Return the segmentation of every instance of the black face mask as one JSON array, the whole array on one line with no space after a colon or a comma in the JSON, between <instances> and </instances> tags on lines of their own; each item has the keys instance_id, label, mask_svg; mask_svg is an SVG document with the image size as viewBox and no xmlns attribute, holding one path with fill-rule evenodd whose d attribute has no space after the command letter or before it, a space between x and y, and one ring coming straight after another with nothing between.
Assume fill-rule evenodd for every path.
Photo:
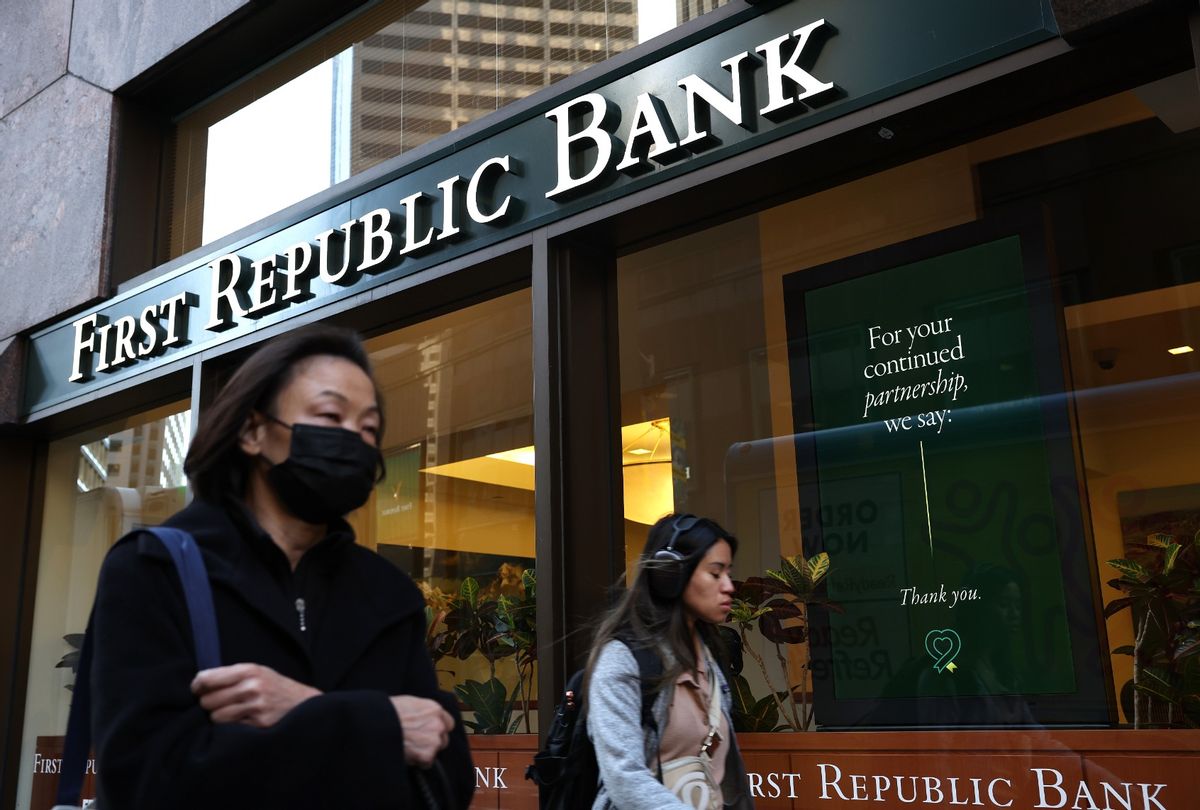
<instances>
[{"instance_id":1,"label":"black face mask","mask_svg":"<svg viewBox=\"0 0 1200 810\"><path fill-rule=\"evenodd\" d=\"M310 524L326 524L362 506L370 496L381 462L380 450L366 443L358 433L341 428L298 423L289 425L268 414L269 419L292 430L289 456L285 461L272 465L267 473L267 479L283 506L294 516Z\"/></svg>"}]
</instances>

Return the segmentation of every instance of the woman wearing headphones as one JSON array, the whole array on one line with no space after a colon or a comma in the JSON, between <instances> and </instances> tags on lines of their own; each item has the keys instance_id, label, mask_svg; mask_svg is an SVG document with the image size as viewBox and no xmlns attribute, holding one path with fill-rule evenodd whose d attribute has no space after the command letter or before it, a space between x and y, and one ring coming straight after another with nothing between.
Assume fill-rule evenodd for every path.
<instances>
[{"instance_id":1,"label":"woman wearing headphones","mask_svg":"<svg viewBox=\"0 0 1200 810\"><path fill-rule=\"evenodd\" d=\"M717 641L716 625L726 620L733 599L732 562L738 541L712 520L685 514L664 517L651 528L631 585L599 626L587 667L587 728L596 752L601 782L593 810L711 810L753 807L730 721L731 702L728 687L712 653Z\"/></svg>"}]
</instances>

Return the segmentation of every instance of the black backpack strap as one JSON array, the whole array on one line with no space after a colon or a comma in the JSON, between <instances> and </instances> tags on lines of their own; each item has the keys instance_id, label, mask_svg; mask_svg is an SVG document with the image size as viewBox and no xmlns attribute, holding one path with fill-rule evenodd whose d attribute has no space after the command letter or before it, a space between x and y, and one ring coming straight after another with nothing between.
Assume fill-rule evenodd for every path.
<instances>
[{"instance_id":1,"label":"black backpack strap","mask_svg":"<svg viewBox=\"0 0 1200 810\"><path fill-rule=\"evenodd\" d=\"M168 549L181 581L192 627L198 670L220 666L219 645L211 587L204 562L194 538L184 530L162 527L145 529L156 536ZM64 745L62 762L56 794L56 805L74 806L78 804L82 790L87 758L91 744L90 671L92 658L93 622L90 616L77 667Z\"/></svg>"},{"instance_id":2,"label":"black backpack strap","mask_svg":"<svg viewBox=\"0 0 1200 810\"><path fill-rule=\"evenodd\" d=\"M663 662L657 651L649 647L634 643L625 638L619 638L630 650L638 664L641 693L641 722L643 728L650 728L657 733L659 730L653 713L654 703L660 689L660 682L663 672ZM661 745L657 758L657 778L662 781Z\"/></svg>"},{"instance_id":3,"label":"black backpack strap","mask_svg":"<svg viewBox=\"0 0 1200 810\"><path fill-rule=\"evenodd\" d=\"M641 714L643 727L648 727L657 731L657 723L653 714L654 702L659 690L659 681L663 672L663 666L661 658L655 650L642 646L633 646L627 640L621 639L630 649L638 664L641 689Z\"/></svg>"}]
</instances>

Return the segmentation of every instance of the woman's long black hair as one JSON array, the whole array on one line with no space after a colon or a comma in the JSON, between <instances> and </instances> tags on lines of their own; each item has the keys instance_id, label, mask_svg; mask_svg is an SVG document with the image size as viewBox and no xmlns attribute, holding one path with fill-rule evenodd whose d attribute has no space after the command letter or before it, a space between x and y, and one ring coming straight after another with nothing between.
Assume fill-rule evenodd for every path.
<instances>
[{"instance_id":1,"label":"woman's long black hair","mask_svg":"<svg viewBox=\"0 0 1200 810\"><path fill-rule=\"evenodd\" d=\"M672 548L686 557L682 563L661 563L653 559L655 553L666 548L675 532L676 521L682 521L690 515L672 514L657 521L649 531L646 543L636 565L631 584L621 593L616 603L598 622L587 665L588 681L603 647L611 640L619 639L633 647L654 649L663 657L664 671L658 687L674 681L683 672L696 672L697 666L695 643L689 628L681 588L679 597L667 600L655 595L650 582L651 571L665 565L679 565L683 569L677 572L686 584L702 558L713 544L722 539L729 543L732 552L736 553L737 539L713 520L701 517L676 536ZM696 621L696 632L709 649L718 652L720 645L716 629L706 622Z\"/></svg>"},{"instance_id":2,"label":"woman's long black hair","mask_svg":"<svg viewBox=\"0 0 1200 810\"><path fill-rule=\"evenodd\" d=\"M239 448L239 438L248 418L254 411L267 412L273 408L276 399L308 358L321 355L345 359L362 369L372 381L381 415L379 441L382 445L383 427L383 403L366 350L357 334L347 329L323 325L312 325L297 329L269 341L251 355L231 377L203 414L186 456L184 469L198 497L217 503L229 497L240 498L244 495L249 459Z\"/></svg>"}]
</instances>

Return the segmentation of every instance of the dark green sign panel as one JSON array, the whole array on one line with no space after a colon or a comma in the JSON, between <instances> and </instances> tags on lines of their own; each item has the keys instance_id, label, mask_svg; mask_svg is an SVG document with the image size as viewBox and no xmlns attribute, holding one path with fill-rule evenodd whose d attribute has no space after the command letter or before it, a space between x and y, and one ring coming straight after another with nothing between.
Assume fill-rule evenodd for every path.
<instances>
[{"instance_id":1,"label":"dark green sign panel","mask_svg":"<svg viewBox=\"0 0 1200 810\"><path fill-rule=\"evenodd\" d=\"M24 400L25 414L33 414L185 357L209 346L335 303L568 216L754 148L1056 35L1048 0L993 0L984 4L950 0L795 0L768 7L747 7L658 51L618 57L615 69L543 91L512 111L450 136L441 150L394 159L389 169L287 216L267 220L259 231L176 261L153 281L33 336Z\"/></svg>"},{"instance_id":2,"label":"dark green sign panel","mask_svg":"<svg viewBox=\"0 0 1200 810\"><path fill-rule=\"evenodd\" d=\"M1107 715L1104 694L1078 664L1080 656L1095 656L1096 637L1069 434L1049 280L1030 270L1034 229L994 238L985 225L869 260L870 273L846 265L796 273L785 280L793 363L799 412L817 428L799 442L806 547L822 546L832 558L828 593L844 612L831 612L817 643L824 646L815 664L829 723L986 725L1101 720ZM1068 713L1054 717L1055 706L1074 705ZM900 258L931 253L913 262Z\"/></svg>"}]
</instances>

